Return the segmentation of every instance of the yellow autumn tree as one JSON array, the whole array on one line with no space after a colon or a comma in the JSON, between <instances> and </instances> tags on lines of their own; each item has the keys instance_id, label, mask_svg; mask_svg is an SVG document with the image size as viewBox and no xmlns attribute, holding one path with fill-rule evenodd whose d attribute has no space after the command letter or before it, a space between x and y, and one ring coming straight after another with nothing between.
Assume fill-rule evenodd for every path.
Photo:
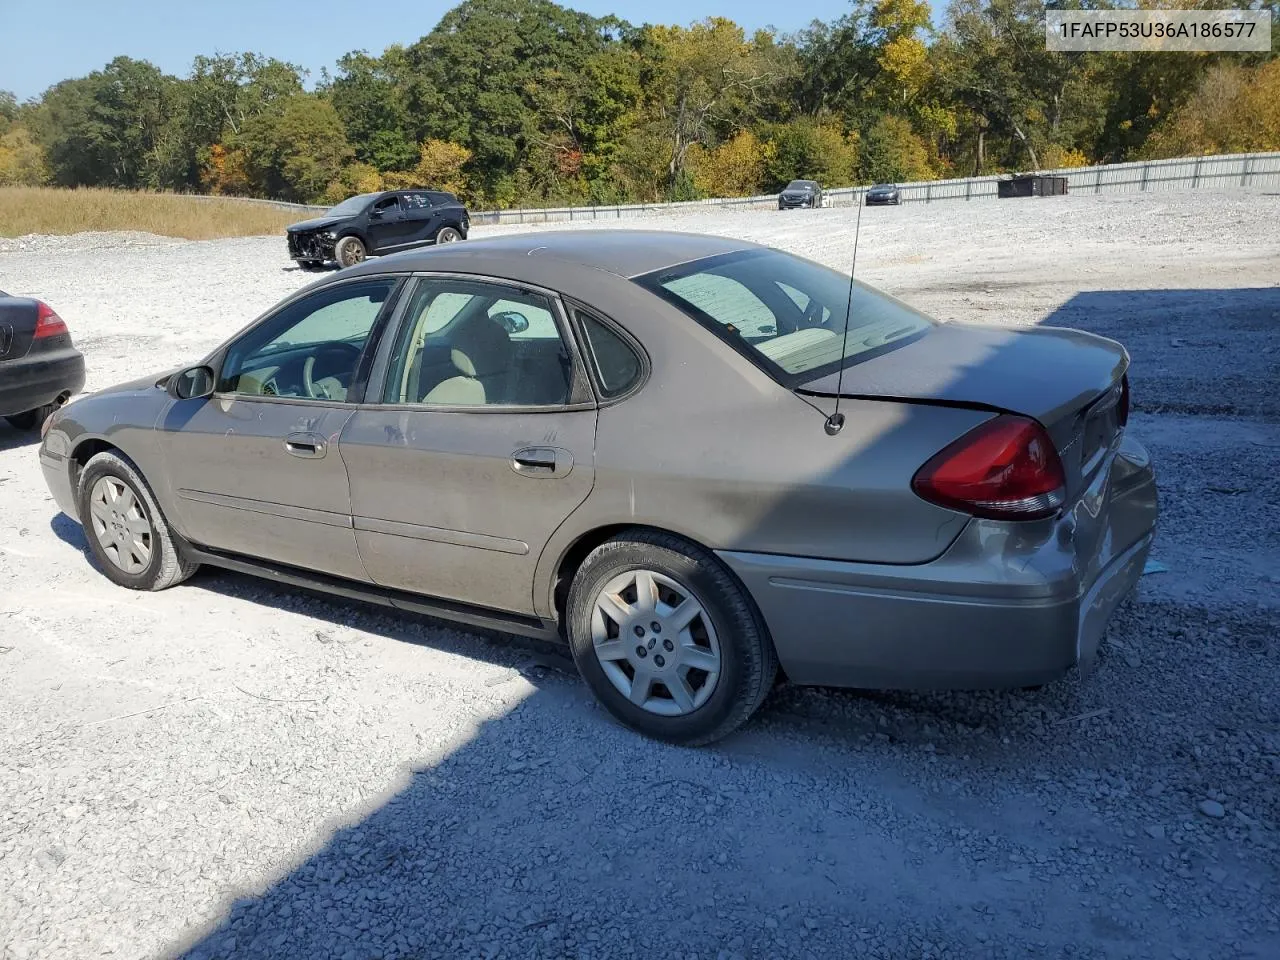
<instances>
[{"instance_id":1,"label":"yellow autumn tree","mask_svg":"<svg viewBox=\"0 0 1280 960\"><path fill-rule=\"evenodd\" d=\"M1078 149L1066 148L1056 144L1051 144L1043 149L1040 153L1041 167L1045 170L1052 170L1078 168L1088 166L1088 160L1084 153Z\"/></svg>"},{"instance_id":2,"label":"yellow autumn tree","mask_svg":"<svg viewBox=\"0 0 1280 960\"><path fill-rule=\"evenodd\" d=\"M378 192L387 188L382 174L372 164L357 162L345 166L340 175L328 185L322 199L325 203L336 204L354 195Z\"/></svg>"},{"instance_id":3,"label":"yellow autumn tree","mask_svg":"<svg viewBox=\"0 0 1280 960\"><path fill-rule=\"evenodd\" d=\"M216 144L209 148L201 163L200 180L202 187L210 193L217 195L246 196L252 194L252 184L248 170L246 154L243 150L228 148L222 144Z\"/></svg>"},{"instance_id":4,"label":"yellow autumn tree","mask_svg":"<svg viewBox=\"0 0 1280 960\"><path fill-rule=\"evenodd\" d=\"M48 181L49 173L44 152L25 127L13 125L0 138L0 185L11 186L38 186Z\"/></svg>"},{"instance_id":5,"label":"yellow autumn tree","mask_svg":"<svg viewBox=\"0 0 1280 960\"><path fill-rule=\"evenodd\" d=\"M777 151L773 143L764 143L750 131L744 130L710 151L695 143L690 149L687 161L696 188L701 195L710 197L747 196L759 193L762 189L767 161Z\"/></svg>"},{"instance_id":6,"label":"yellow autumn tree","mask_svg":"<svg viewBox=\"0 0 1280 960\"><path fill-rule=\"evenodd\" d=\"M1275 59L1253 70L1230 64L1221 64L1208 72L1189 101L1171 115L1154 132L1142 151L1145 158L1154 159L1187 156L1280 150L1280 60Z\"/></svg>"},{"instance_id":7,"label":"yellow autumn tree","mask_svg":"<svg viewBox=\"0 0 1280 960\"><path fill-rule=\"evenodd\" d=\"M470 186L465 166L472 159L472 151L452 142L429 138L420 145L418 163L410 173L385 173L384 178L389 188L420 188L446 191L463 198L469 198Z\"/></svg>"}]
</instances>

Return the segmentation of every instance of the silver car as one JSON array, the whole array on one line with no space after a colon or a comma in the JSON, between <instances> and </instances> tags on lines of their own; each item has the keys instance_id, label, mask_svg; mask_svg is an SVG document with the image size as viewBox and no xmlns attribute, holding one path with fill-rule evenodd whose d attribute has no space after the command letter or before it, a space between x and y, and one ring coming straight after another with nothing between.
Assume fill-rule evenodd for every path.
<instances>
[{"instance_id":1,"label":"silver car","mask_svg":"<svg viewBox=\"0 0 1280 960\"><path fill-rule=\"evenodd\" d=\"M795 684L938 689L1037 685L1092 662L1108 618L1139 577L1152 540L1158 501L1148 453L1126 432L1129 357L1118 343L1077 331L940 324L901 302L816 263L737 240L660 232L574 231L511 236L396 255L337 273L299 291L195 364L78 399L48 420L39 456L57 506L84 525L93 557L116 584L149 591L178 584L203 563L515 634L566 639L585 681L615 717L652 737L706 744L737 728L761 703L781 670Z\"/></svg>"}]
</instances>

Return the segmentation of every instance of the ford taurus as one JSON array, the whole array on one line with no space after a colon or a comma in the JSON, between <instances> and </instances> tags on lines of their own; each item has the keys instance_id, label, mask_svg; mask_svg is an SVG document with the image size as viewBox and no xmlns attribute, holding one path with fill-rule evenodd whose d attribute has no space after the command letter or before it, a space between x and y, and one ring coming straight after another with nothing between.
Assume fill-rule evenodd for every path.
<instances>
[{"instance_id":1,"label":"ford taurus","mask_svg":"<svg viewBox=\"0 0 1280 960\"><path fill-rule=\"evenodd\" d=\"M1092 664L1108 618L1139 577L1153 537L1158 505L1152 464L1127 429L1129 356L1118 343L1079 331L942 323L843 274L774 249L718 237L621 230L516 235L399 254L342 271L299 291L194 364L88 396L58 411L47 424L39 458L57 506L84 525L92 557L113 582L142 591L171 587L206 563L470 624L567 641L585 682L614 715L643 733L677 743L708 743L741 725L760 704L781 669L793 683L915 689L1031 686Z\"/></svg>"}]
</instances>

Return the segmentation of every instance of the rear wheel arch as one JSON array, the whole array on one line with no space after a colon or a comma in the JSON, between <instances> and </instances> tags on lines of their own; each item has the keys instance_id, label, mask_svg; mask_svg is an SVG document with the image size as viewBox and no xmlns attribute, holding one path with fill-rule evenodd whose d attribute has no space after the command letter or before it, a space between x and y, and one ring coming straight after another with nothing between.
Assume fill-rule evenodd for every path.
<instances>
[{"instance_id":1,"label":"rear wheel arch","mask_svg":"<svg viewBox=\"0 0 1280 960\"><path fill-rule=\"evenodd\" d=\"M578 535L562 550L552 573L549 587L551 608L563 633L568 592L574 576L584 561L596 548L614 538L628 534L644 534L672 538L714 555L716 550L691 535L653 524L619 522L592 528ZM727 564L724 570L756 607L755 602L738 576Z\"/></svg>"}]
</instances>

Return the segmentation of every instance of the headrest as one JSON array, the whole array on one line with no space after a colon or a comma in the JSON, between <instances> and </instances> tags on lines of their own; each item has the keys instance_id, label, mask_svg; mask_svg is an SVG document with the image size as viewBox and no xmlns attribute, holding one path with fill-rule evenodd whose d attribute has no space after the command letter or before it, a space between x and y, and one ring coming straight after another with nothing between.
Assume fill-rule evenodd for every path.
<instances>
[{"instance_id":1,"label":"headrest","mask_svg":"<svg viewBox=\"0 0 1280 960\"><path fill-rule=\"evenodd\" d=\"M486 315L479 315L457 330L452 337L451 357L453 364L462 375L470 377L483 377L505 371L509 365L511 345L507 332L500 322Z\"/></svg>"}]
</instances>

